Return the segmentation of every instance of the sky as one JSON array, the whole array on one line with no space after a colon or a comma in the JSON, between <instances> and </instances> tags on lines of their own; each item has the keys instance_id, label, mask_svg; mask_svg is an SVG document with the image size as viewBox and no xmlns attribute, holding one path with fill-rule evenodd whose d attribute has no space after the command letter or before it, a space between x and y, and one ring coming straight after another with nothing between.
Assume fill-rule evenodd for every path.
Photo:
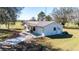
<instances>
[{"instance_id":1,"label":"sky","mask_svg":"<svg viewBox=\"0 0 79 59\"><path fill-rule=\"evenodd\" d=\"M53 8L54 7L25 7L21 12L20 17L19 15L18 20L28 20L32 18L33 17L35 17L37 20L37 16L41 11L45 12L46 15L50 14L52 12Z\"/></svg>"}]
</instances>

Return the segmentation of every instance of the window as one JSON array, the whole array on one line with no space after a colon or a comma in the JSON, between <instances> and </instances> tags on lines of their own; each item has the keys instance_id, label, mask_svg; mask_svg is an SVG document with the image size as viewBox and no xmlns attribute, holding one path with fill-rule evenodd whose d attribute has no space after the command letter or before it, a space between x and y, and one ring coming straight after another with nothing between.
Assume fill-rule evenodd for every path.
<instances>
[{"instance_id":1,"label":"window","mask_svg":"<svg viewBox=\"0 0 79 59\"><path fill-rule=\"evenodd\" d=\"M55 32L56 28L56 27L54 27L53 29Z\"/></svg>"},{"instance_id":2,"label":"window","mask_svg":"<svg viewBox=\"0 0 79 59\"><path fill-rule=\"evenodd\" d=\"M33 27L33 31L35 31L35 27Z\"/></svg>"}]
</instances>

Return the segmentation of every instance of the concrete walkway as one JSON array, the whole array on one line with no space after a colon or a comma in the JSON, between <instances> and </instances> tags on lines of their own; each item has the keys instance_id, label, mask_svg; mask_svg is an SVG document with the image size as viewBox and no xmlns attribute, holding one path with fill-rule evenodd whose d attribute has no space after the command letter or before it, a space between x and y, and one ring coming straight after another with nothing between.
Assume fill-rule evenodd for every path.
<instances>
[{"instance_id":1,"label":"concrete walkway","mask_svg":"<svg viewBox=\"0 0 79 59\"><path fill-rule=\"evenodd\" d=\"M31 40L32 40L43 37L42 35L40 36L36 36L31 33L20 33L19 32L20 36L15 38L7 39L1 43L3 44L1 45L15 45L23 41L27 42Z\"/></svg>"}]
</instances>

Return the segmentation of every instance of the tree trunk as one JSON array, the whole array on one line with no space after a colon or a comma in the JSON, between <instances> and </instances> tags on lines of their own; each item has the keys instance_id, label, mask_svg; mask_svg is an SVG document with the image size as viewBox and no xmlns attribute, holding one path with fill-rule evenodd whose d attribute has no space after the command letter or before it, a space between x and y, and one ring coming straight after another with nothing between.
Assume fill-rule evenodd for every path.
<instances>
[{"instance_id":1,"label":"tree trunk","mask_svg":"<svg viewBox=\"0 0 79 59\"><path fill-rule=\"evenodd\" d=\"M7 29L11 29L9 27L9 22L7 27L9 28Z\"/></svg>"},{"instance_id":2,"label":"tree trunk","mask_svg":"<svg viewBox=\"0 0 79 59\"><path fill-rule=\"evenodd\" d=\"M79 27L79 22L78 25Z\"/></svg>"},{"instance_id":3,"label":"tree trunk","mask_svg":"<svg viewBox=\"0 0 79 59\"><path fill-rule=\"evenodd\" d=\"M1 28L1 23L0 25L0 30Z\"/></svg>"},{"instance_id":4,"label":"tree trunk","mask_svg":"<svg viewBox=\"0 0 79 59\"><path fill-rule=\"evenodd\" d=\"M9 27L9 23L8 23L4 25L7 27L5 28L10 29Z\"/></svg>"}]
</instances>

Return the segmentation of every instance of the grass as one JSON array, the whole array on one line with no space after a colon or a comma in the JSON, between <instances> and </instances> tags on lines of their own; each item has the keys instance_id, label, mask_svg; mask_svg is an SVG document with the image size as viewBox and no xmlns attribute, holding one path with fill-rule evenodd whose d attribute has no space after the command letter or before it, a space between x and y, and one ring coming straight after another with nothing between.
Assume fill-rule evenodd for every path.
<instances>
[{"instance_id":1,"label":"grass","mask_svg":"<svg viewBox=\"0 0 79 59\"><path fill-rule=\"evenodd\" d=\"M73 37L71 38L57 38L59 39L55 38L57 39L53 38L46 37L42 40L39 40L39 44L40 43L44 45L48 45L47 46L53 49L54 48L60 49L64 51L68 51L71 50L69 51L76 50L74 51L79 50L79 29L64 29L64 31L66 31L70 33L71 34L73 34Z\"/></svg>"},{"instance_id":2,"label":"grass","mask_svg":"<svg viewBox=\"0 0 79 59\"><path fill-rule=\"evenodd\" d=\"M71 51L75 50L75 51L79 50L79 29L65 29L62 31L67 31L69 33L73 35L73 37L71 38L57 38L59 39L55 38L52 38L46 37L42 39L37 40L38 42L39 43L43 45L45 45L52 49L54 49L66 51ZM18 31L22 31L23 27L21 24L23 23L20 22L16 22L16 24L14 25L10 25L10 29L12 30L16 29ZM6 37L12 34L12 32L8 32L10 31L6 32L0 32L1 33L0 37L0 41L3 41L5 37ZM66 26L74 28L76 27L76 28L78 27L73 25L75 24L69 26L68 23ZM3 26L2 24L1 28L3 29L7 29L4 24Z\"/></svg>"},{"instance_id":3,"label":"grass","mask_svg":"<svg viewBox=\"0 0 79 59\"><path fill-rule=\"evenodd\" d=\"M9 27L11 29L23 29L22 23L20 22L16 22L15 25L11 25L11 23ZM1 23L0 26L1 24L0 29L7 29L4 23L3 26Z\"/></svg>"},{"instance_id":4,"label":"grass","mask_svg":"<svg viewBox=\"0 0 79 59\"><path fill-rule=\"evenodd\" d=\"M71 23L67 23L66 22L65 27L74 29L78 28L79 30L79 26L77 24Z\"/></svg>"},{"instance_id":5,"label":"grass","mask_svg":"<svg viewBox=\"0 0 79 59\"><path fill-rule=\"evenodd\" d=\"M14 25L10 25L10 29L8 30L4 24L2 26L1 24L0 31L0 41L2 41L12 34L11 30L14 31L14 30L22 32L21 31L23 30L23 26L21 24L23 23L19 22L15 22L17 23Z\"/></svg>"}]
</instances>

